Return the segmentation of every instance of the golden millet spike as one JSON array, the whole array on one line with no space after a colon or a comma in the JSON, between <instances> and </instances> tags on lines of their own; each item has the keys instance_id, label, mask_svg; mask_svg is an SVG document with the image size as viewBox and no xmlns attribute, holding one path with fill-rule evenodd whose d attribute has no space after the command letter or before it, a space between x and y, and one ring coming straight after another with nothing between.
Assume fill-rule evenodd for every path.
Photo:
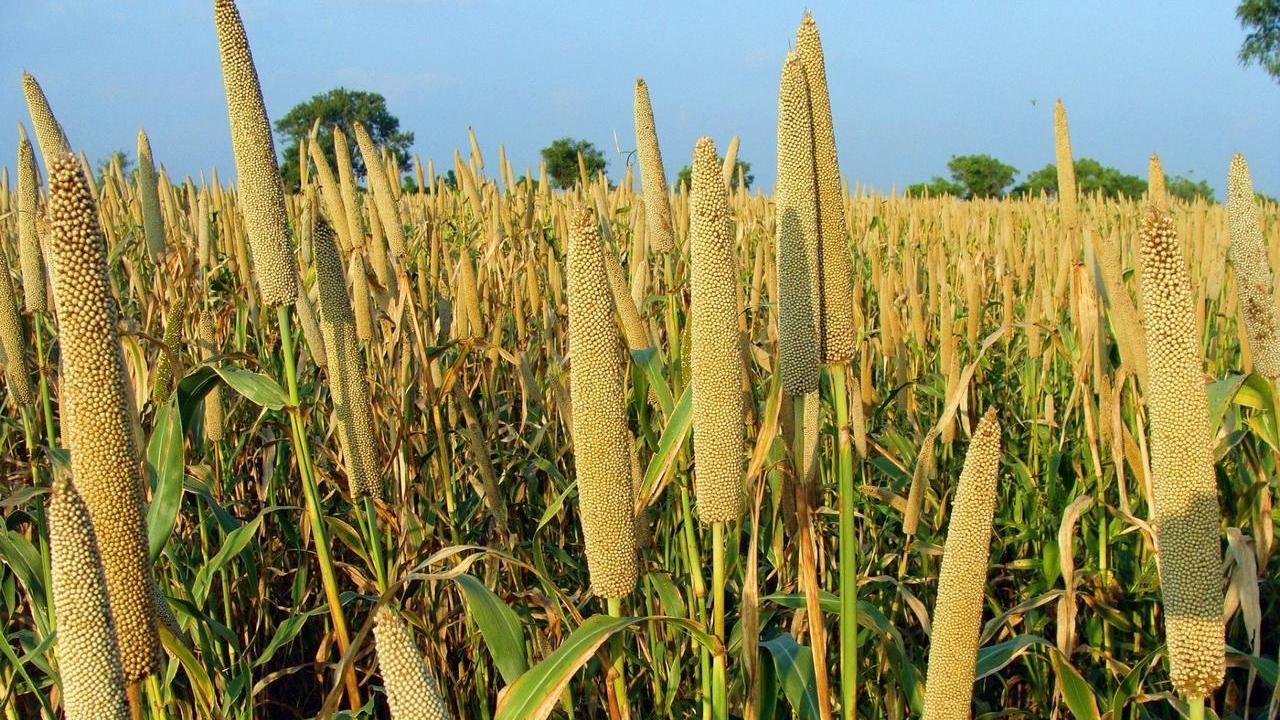
<instances>
[{"instance_id":1,"label":"golden millet spike","mask_svg":"<svg viewBox=\"0 0 1280 720\"><path fill-rule=\"evenodd\" d=\"M204 421L204 435L207 440L214 443L221 442L224 436L224 421L221 384L214 385L203 399ZM207 361L221 354L215 335L212 313L208 310L201 310L198 323L198 342L202 361Z\"/></svg>"},{"instance_id":2,"label":"golden millet spike","mask_svg":"<svg viewBox=\"0 0 1280 720\"><path fill-rule=\"evenodd\" d=\"M252 254L254 269L263 301L271 307L293 303L296 299L298 282L292 242L289 235L283 189L269 123L253 58L239 13L233 0L214 0L215 20L220 50L232 143L240 190L239 201Z\"/></svg>"},{"instance_id":3,"label":"golden millet spike","mask_svg":"<svg viewBox=\"0 0 1280 720\"><path fill-rule=\"evenodd\" d=\"M818 338L821 363L827 365L847 363L852 357L855 349L852 273L849 245L846 241L843 199L823 52L818 27L807 10L796 35L796 53L803 65L810 106L818 214L817 272L820 313Z\"/></svg>"},{"instance_id":4,"label":"golden millet spike","mask_svg":"<svg viewBox=\"0 0 1280 720\"><path fill-rule=\"evenodd\" d=\"M1154 519L1163 602L1165 632L1173 687L1185 697L1206 697L1222 683L1225 664L1224 599L1221 570L1221 521L1212 451L1214 440L1210 425L1203 361L1195 328L1191 286L1179 241L1171 219L1151 207L1142 222L1141 245L1149 388L1148 393Z\"/></svg>"},{"instance_id":5,"label":"golden millet spike","mask_svg":"<svg viewBox=\"0 0 1280 720\"><path fill-rule=\"evenodd\" d=\"M158 668L159 646L154 623L151 573L139 457L134 441L116 310L108 279L106 242L99 226L96 207L76 159L69 153L55 159L49 173L50 254L54 264L54 294L58 315L58 336L61 358L62 432L71 454L71 471L95 527L126 681L138 681Z\"/></svg>"},{"instance_id":6,"label":"golden millet spike","mask_svg":"<svg viewBox=\"0 0 1280 720\"><path fill-rule=\"evenodd\" d=\"M58 122L41 87L34 76L24 70L23 75L23 89L34 131L45 165L47 174L51 174L51 164L54 159L72 151L62 127Z\"/></svg>"},{"instance_id":7,"label":"golden millet spike","mask_svg":"<svg viewBox=\"0 0 1280 720\"><path fill-rule=\"evenodd\" d=\"M1077 187L1067 119L1063 103L1059 98L1055 103L1054 126L1055 152L1058 182L1058 198L1062 226L1070 232L1079 228Z\"/></svg>"},{"instance_id":8,"label":"golden millet spike","mask_svg":"<svg viewBox=\"0 0 1280 720\"><path fill-rule=\"evenodd\" d=\"M778 342L779 364L784 390L792 396L800 396L817 390L819 369L818 322L814 269L816 260L818 213L813 181L814 163L811 114L803 64L794 51L788 54L781 73L777 143L778 182L775 194L778 291Z\"/></svg>"},{"instance_id":9,"label":"golden millet spike","mask_svg":"<svg viewBox=\"0 0 1280 720\"><path fill-rule=\"evenodd\" d=\"M614 304L604 267L603 249L594 215L588 208L575 209L569 223L567 258L568 326L571 369L570 390L573 413L573 442L581 519L592 586L595 595L610 598L622 597L633 590L637 581L632 491L624 378L623 350L614 316Z\"/></svg>"},{"instance_id":10,"label":"golden millet spike","mask_svg":"<svg viewBox=\"0 0 1280 720\"><path fill-rule=\"evenodd\" d=\"M375 208L393 260L401 260L406 253L406 248L402 222L390 182L372 139L368 132L360 122L354 122L353 128L359 149L365 163L367 181L372 192Z\"/></svg>"},{"instance_id":11,"label":"golden millet spike","mask_svg":"<svg viewBox=\"0 0 1280 720\"><path fill-rule=\"evenodd\" d=\"M637 154L640 166L647 235L650 246L657 252L666 253L675 251L674 230L664 168L647 85L643 79L637 79L635 84L634 105Z\"/></svg>"},{"instance_id":12,"label":"golden millet spike","mask_svg":"<svg viewBox=\"0 0 1280 720\"><path fill-rule=\"evenodd\" d=\"M734 521L740 516L745 442L741 385L744 355L736 350L739 345L737 264L734 255L734 238L726 188L721 173L721 165L713 141L705 136L696 142L693 154L690 205L690 288L693 439L695 458L695 495L699 519L705 524Z\"/></svg>"},{"instance_id":13,"label":"golden millet spike","mask_svg":"<svg viewBox=\"0 0 1280 720\"><path fill-rule=\"evenodd\" d=\"M386 694L392 720L446 720L450 717L446 705L421 653L410 636L407 625L391 608L385 606L378 609L375 616L374 633L376 655Z\"/></svg>"},{"instance_id":14,"label":"golden millet spike","mask_svg":"<svg viewBox=\"0 0 1280 720\"><path fill-rule=\"evenodd\" d=\"M313 253L319 294L320 328L328 358L325 371L333 398L339 438L342 444L349 489L353 497L368 495L376 498L381 497L380 465L377 458L375 433L364 356L358 342L356 322L359 316L354 312L343 274L343 263L335 242L336 236L328 222L321 218L316 224ZM362 267L357 271L353 264L353 272L363 273Z\"/></svg>"},{"instance_id":15,"label":"golden millet spike","mask_svg":"<svg viewBox=\"0 0 1280 720\"><path fill-rule=\"evenodd\" d=\"M149 140L144 131L139 131L137 139L138 176L138 187L143 219L143 228L146 245L153 260L157 260L165 255L166 249L163 220L158 189L158 181Z\"/></svg>"},{"instance_id":16,"label":"golden millet spike","mask_svg":"<svg viewBox=\"0 0 1280 720\"><path fill-rule=\"evenodd\" d=\"M33 314L47 312L47 288L43 253L37 228L38 214L38 185L35 160L32 146L23 129L19 123L20 138L17 163L18 175L18 224L20 265L24 295L24 304L27 312Z\"/></svg>"},{"instance_id":17,"label":"golden millet spike","mask_svg":"<svg viewBox=\"0 0 1280 720\"><path fill-rule=\"evenodd\" d=\"M985 414L972 436L952 505L939 577L937 598L932 618L924 718L928 720L968 720L971 716L972 695L991 544L992 523L996 501L996 489L1000 460L1000 425L993 406Z\"/></svg>"},{"instance_id":18,"label":"golden millet spike","mask_svg":"<svg viewBox=\"0 0 1280 720\"><path fill-rule=\"evenodd\" d=\"M1254 369L1259 373L1270 378L1280 377L1280 338L1277 334L1278 321L1274 295L1274 283L1249 171L1244 157L1238 153L1233 156L1228 173L1227 213L1231 243L1230 256L1235 275L1241 318L1245 326Z\"/></svg>"},{"instance_id":19,"label":"golden millet spike","mask_svg":"<svg viewBox=\"0 0 1280 720\"><path fill-rule=\"evenodd\" d=\"M113 622L98 545L88 510L66 473L55 473L48 508L51 589L57 620L57 652L63 705L68 720L125 720L129 717L120 655L113 629Z\"/></svg>"}]
</instances>

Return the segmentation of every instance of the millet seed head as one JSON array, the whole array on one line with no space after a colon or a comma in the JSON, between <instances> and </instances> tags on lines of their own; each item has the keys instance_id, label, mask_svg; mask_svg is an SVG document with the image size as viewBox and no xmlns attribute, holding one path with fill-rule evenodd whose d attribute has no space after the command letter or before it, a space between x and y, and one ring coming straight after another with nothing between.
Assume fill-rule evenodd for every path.
<instances>
[{"instance_id":1,"label":"millet seed head","mask_svg":"<svg viewBox=\"0 0 1280 720\"><path fill-rule=\"evenodd\" d=\"M24 70L23 75L23 89L34 131L45 165L47 174L51 174L52 161L63 154L71 152L70 145L62 128L55 116L41 87L34 76Z\"/></svg>"},{"instance_id":2,"label":"millet seed head","mask_svg":"<svg viewBox=\"0 0 1280 720\"><path fill-rule=\"evenodd\" d=\"M1214 440L1210 425L1203 364L1193 312L1192 290L1180 243L1170 218L1151 207L1145 216L1141 232L1142 282L1147 342L1152 486L1166 637L1173 685L1185 697L1207 696L1222 683L1225 663L1224 599L1221 574L1220 513L1212 452Z\"/></svg>"},{"instance_id":3,"label":"millet seed head","mask_svg":"<svg viewBox=\"0 0 1280 720\"><path fill-rule=\"evenodd\" d=\"M54 473L48 511L51 588L57 620L57 652L63 704L67 720L125 720L129 717L122 669L94 526L84 502L66 473Z\"/></svg>"},{"instance_id":4,"label":"millet seed head","mask_svg":"<svg viewBox=\"0 0 1280 720\"><path fill-rule=\"evenodd\" d=\"M376 449L376 439L364 356L357 338L357 314L353 312L343 273L343 264L336 243L336 235L326 220L317 221L314 239L314 257L320 302L320 329L329 361L325 368L333 399L339 437L342 446L350 493L354 498L366 495L376 498L381 497L380 466Z\"/></svg>"},{"instance_id":5,"label":"millet seed head","mask_svg":"<svg viewBox=\"0 0 1280 720\"><path fill-rule=\"evenodd\" d=\"M49 173L50 254L53 260L54 293L58 316L58 338L61 356L61 387L63 436L71 452L71 471L95 527L126 680L139 680L157 669L160 655L151 595L151 575L139 455L135 447L115 303L108 278L106 242L98 223L97 209L76 159L69 153L55 159Z\"/></svg>"},{"instance_id":6,"label":"millet seed head","mask_svg":"<svg viewBox=\"0 0 1280 720\"><path fill-rule=\"evenodd\" d=\"M843 201L824 57L818 28L807 9L796 35L796 53L803 65L810 104L818 215L817 275L821 281L816 288L819 302L818 335L820 362L825 365L844 364L852 358L855 348L852 273L849 244L846 240Z\"/></svg>"},{"instance_id":7,"label":"millet seed head","mask_svg":"<svg viewBox=\"0 0 1280 720\"><path fill-rule=\"evenodd\" d=\"M372 193L376 211L393 260L401 260L406 253L406 248L402 222L396 202L393 188L384 166L380 160L377 149L369 133L361 123L355 121L353 128L359 149L365 163L367 179Z\"/></svg>"},{"instance_id":8,"label":"millet seed head","mask_svg":"<svg viewBox=\"0 0 1280 720\"><path fill-rule=\"evenodd\" d=\"M18 224L20 265L24 295L24 304L27 312L33 314L47 312L47 288L43 254L37 227L38 212L38 183L33 148L21 125L19 125L20 138L17 161L18 177Z\"/></svg>"},{"instance_id":9,"label":"millet seed head","mask_svg":"<svg viewBox=\"0 0 1280 720\"><path fill-rule=\"evenodd\" d=\"M667 253L675 251L674 231L664 169L647 85L643 79L637 79L635 86L634 103L637 154L640 166L648 243L657 252Z\"/></svg>"},{"instance_id":10,"label":"millet seed head","mask_svg":"<svg viewBox=\"0 0 1280 720\"><path fill-rule=\"evenodd\" d=\"M233 150L240 189L239 200L254 262L254 269L263 301L271 307L293 303L296 298L298 282L292 242L289 235L283 189L267 115L255 66L240 15L233 0L214 0L215 20L221 56Z\"/></svg>"},{"instance_id":11,"label":"millet seed head","mask_svg":"<svg viewBox=\"0 0 1280 720\"><path fill-rule=\"evenodd\" d=\"M204 411L204 435L208 441L214 443L221 442L224 436L224 421L221 384L215 384L205 396L203 401ZM198 323L198 340L201 358L206 361L221 354L221 350L217 344L212 313L207 309L201 311Z\"/></svg>"},{"instance_id":12,"label":"millet seed head","mask_svg":"<svg viewBox=\"0 0 1280 720\"><path fill-rule=\"evenodd\" d=\"M137 139L138 175L138 187L140 203L142 208L144 236L149 253L153 259L159 259L166 254L166 245L164 231L164 224L158 191L158 181L149 140L144 131L139 131Z\"/></svg>"},{"instance_id":13,"label":"millet seed head","mask_svg":"<svg viewBox=\"0 0 1280 720\"><path fill-rule=\"evenodd\" d=\"M1162 212L1167 212L1167 205L1168 199L1167 194L1166 179L1159 156L1154 152L1150 155L1149 164L1148 195L1148 201Z\"/></svg>"},{"instance_id":14,"label":"millet seed head","mask_svg":"<svg viewBox=\"0 0 1280 720\"><path fill-rule=\"evenodd\" d=\"M446 720L450 717L445 703L420 651L411 638L407 625L391 608L383 606L375 614L374 635L376 654L392 720Z\"/></svg>"},{"instance_id":15,"label":"millet seed head","mask_svg":"<svg viewBox=\"0 0 1280 720\"><path fill-rule=\"evenodd\" d=\"M637 578L634 527L634 500L631 478L624 380L623 348L614 317L615 308L604 265L603 248L593 212L586 208L577 208L570 219L567 255L568 331L571 366L570 389L573 412L573 443L581 519L592 588L596 595L609 598L623 597L634 589Z\"/></svg>"},{"instance_id":16,"label":"millet seed head","mask_svg":"<svg viewBox=\"0 0 1280 720\"><path fill-rule=\"evenodd\" d=\"M932 619L924 715L925 720L968 720L971 716L972 695L991 543L992 523L996 501L996 489L1000 460L1000 424L993 406L986 413L973 433L952 504L939 577L937 598Z\"/></svg>"},{"instance_id":17,"label":"millet seed head","mask_svg":"<svg viewBox=\"0 0 1280 720\"><path fill-rule=\"evenodd\" d=\"M736 351L739 344L737 264L734 257L734 241L726 186L723 181L720 162L713 141L705 136L696 142L693 154L690 205L690 254L691 370L696 503L700 520L705 524L737 520L741 511L745 433L741 379L744 370L742 353Z\"/></svg>"},{"instance_id":18,"label":"millet seed head","mask_svg":"<svg viewBox=\"0 0 1280 720\"><path fill-rule=\"evenodd\" d=\"M1274 296L1274 283L1266 246L1259 221L1257 208L1248 167L1243 156L1238 153L1233 157L1228 173L1227 214L1231 241L1230 256L1235 275L1241 318L1245 326L1254 369L1268 378L1280 378L1280 338L1277 334L1278 320Z\"/></svg>"},{"instance_id":19,"label":"millet seed head","mask_svg":"<svg viewBox=\"0 0 1280 720\"><path fill-rule=\"evenodd\" d=\"M778 182L775 194L778 291L778 342L779 364L784 390L794 397L817 390L820 358L817 335L819 318L816 284L818 209L815 189L812 124L809 97L803 63L795 51L788 54L781 73L777 141Z\"/></svg>"},{"instance_id":20,"label":"millet seed head","mask_svg":"<svg viewBox=\"0 0 1280 720\"><path fill-rule=\"evenodd\" d=\"M1058 179L1058 200L1060 208L1062 226L1071 232L1079 228L1077 187L1067 119L1063 103L1059 98L1055 104L1054 127L1056 164Z\"/></svg>"}]
</instances>

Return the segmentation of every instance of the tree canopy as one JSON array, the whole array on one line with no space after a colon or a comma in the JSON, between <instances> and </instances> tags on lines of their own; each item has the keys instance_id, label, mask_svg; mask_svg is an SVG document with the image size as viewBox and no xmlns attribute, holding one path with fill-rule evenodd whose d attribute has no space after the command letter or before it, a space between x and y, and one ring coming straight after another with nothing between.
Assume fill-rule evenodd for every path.
<instances>
[{"instance_id":1,"label":"tree canopy","mask_svg":"<svg viewBox=\"0 0 1280 720\"><path fill-rule=\"evenodd\" d=\"M750 189L754 180L754 176L751 172L751 164L739 158L736 162L735 170L731 180L731 187L736 190L739 186L739 174L741 174L743 182L745 183L746 189ZM677 185L684 184L686 188L691 187L691 165L685 165L679 171L677 175Z\"/></svg>"},{"instance_id":2,"label":"tree canopy","mask_svg":"<svg viewBox=\"0 0 1280 720\"><path fill-rule=\"evenodd\" d=\"M1237 7L1236 16L1247 33L1238 53L1238 58L1242 64L1247 65L1256 63L1275 79L1280 82L1280 0L1242 0Z\"/></svg>"},{"instance_id":3,"label":"tree canopy","mask_svg":"<svg viewBox=\"0 0 1280 720\"><path fill-rule=\"evenodd\" d=\"M541 155L546 164L549 177L556 187L563 189L572 186L579 176L578 155L582 156L588 175L605 171L607 164L604 154L590 142L586 140L563 137L555 140L549 145L541 150Z\"/></svg>"},{"instance_id":4,"label":"tree canopy","mask_svg":"<svg viewBox=\"0 0 1280 720\"><path fill-rule=\"evenodd\" d=\"M966 199L997 197L1002 196L1018 174L1017 169L985 154L953 156L947 166L951 176L950 180L936 176L926 183L919 183L909 186L906 191L908 195L920 195L926 192L931 195L949 194Z\"/></svg>"},{"instance_id":5,"label":"tree canopy","mask_svg":"<svg viewBox=\"0 0 1280 720\"><path fill-rule=\"evenodd\" d=\"M320 121L318 137L321 146L327 156L333 158L333 143L332 128L336 124L346 132L352 151L353 168L357 177L363 177L365 173L364 163L356 147L354 136L350 129L356 120L364 125L375 143L384 146L393 152L402 168L409 163L409 148L413 145L414 133L400 130L400 120L388 111L385 99L381 94L338 87L296 105L284 116L275 122L275 131L286 144L280 169L286 189L297 190L300 181L298 148L300 139L307 137L316 121Z\"/></svg>"}]
</instances>

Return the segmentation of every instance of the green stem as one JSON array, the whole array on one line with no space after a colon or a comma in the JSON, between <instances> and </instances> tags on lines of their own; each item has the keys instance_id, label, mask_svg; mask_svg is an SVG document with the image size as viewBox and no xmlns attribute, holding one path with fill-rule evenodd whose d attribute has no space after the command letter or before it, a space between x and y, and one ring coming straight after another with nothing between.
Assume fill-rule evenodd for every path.
<instances>
[{"instance_id":1,"label":"green stem","mask_svg":"<svg viewBox=\"0 0 1280 720\"><path fill-rule=\"evenodd\" d=\"M614 648L612 666L609 674L611 675L617 703L621 718L625 720L630 718L630 709L627 694L626 680L623 674L625 659L621 637L614 642ZM622 611L621 598L609 597L607 601L608 614L612 617L618 618L622 617Z\"/></svg>"},{"instance_id":2,"label":"green stem","mask_svg":"<svg viewBox=\"0 0 1280 720\"><path fill-rule=\"evenodd\" d=\"M716 653L713 659L713 717L717 720L726 720L728 716L727 685L726 680L726 655L724 649L727 645L725 630L725 561L724 522L712 523L713 547L712 599L713 605L713 628L715 636L720 640L720 651Z\"/></svg>"},{"instance_id":3,"label":"green stem","mask_svg":"<svg viewBox=\"0 0 1280 720\"><path fill-rule=\"evenodd\" d=\"M1190 720L1204 720L1205 714L1204 701L1204 697L1190 697L1188 700L1188 716Z\"/></svg>"},{"instance_id":4,"label":"green stem","mask_svg":"<svg viewBox=\"0 0 1280 720\"><path fill-rule=\"evenodd\" d=\"M42 329L43 325L39 316L32 315L32 327L36 348L38 383L44 417L46 443L51 447L57 446L51 399L44 367L45 360Z\"/></svg>"},{"instance_id":5,"label":"green stem","mask_svg":"<svg viewBox=\"0 0 1280 720\"><path fill-rule=\"evenodd\" d=\"M345 654L350 644L349 634L337 587L336 574L327 536L314 469L306 440L307 434L299 406L299 396L296 375L294 343L290 328L290 307L282 304L277 310L286 380L290 401L289 413L296 456L303 485L307 511L331 619L337 636L340 653ZM362 706L354 668L348 664L345 679L348 700L353 711Z\"/></svg>"},{"instance_id":6,"label":"green stem","mask_svg":"<svg viewBox=\"0 0 1280 720\"><path fill-rule=\"evenodd\" d=\"M842 716L847 720L854 720L856 716L857 682L857 561L854 516L853 454L848 415L849 404L845 379L846 366L840 365L827 369L836 416L838 437L839 549L840 614L839 623L840 639Z\"/></svg>"}]
</instances>

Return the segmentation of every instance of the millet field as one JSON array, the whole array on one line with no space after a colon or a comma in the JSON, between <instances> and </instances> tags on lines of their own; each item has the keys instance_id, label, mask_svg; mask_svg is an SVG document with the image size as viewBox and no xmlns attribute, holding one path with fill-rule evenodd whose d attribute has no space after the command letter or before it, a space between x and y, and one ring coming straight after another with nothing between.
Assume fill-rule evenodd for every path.
<instances>
[{"instance_id":1,"label":"millet field","mask_svg":"<svg viewBox=\"0 0 1280 720\"><path fill-rule=\"evenodd\" d=\"M734 138L702 138L692 147L661 146L662 89L635 81L634 152L621 180L581 167L571 187L554 190L545 169L517 178L502 146L475 137L452 156L404 166L361 125L316 128L297 151L298 191L286 190L246 29L233 0L213 0L207 30L218 37L235 171L173 178L141 132L134 171L117 161L96 172L56 114L78 91L17 75L28 105L14 164L0 171L0 340L5 392L0 413L0 706L5 720L391 718L395 720L1009 718L1252 720L1277 717L1280 592L1273 500L1280 457L1280 309L1272 280L1280 264L1280 207L1253 191L1245 156L1221 157L1226 202L1176 198L1153 154L1144 195L1125 199L1077 190L1066 108L1044 113L1044 141L1057 151L1057 192L964 201L949 194L876 194L847 179L838 164L828 82L818 24L806 12L777 60L777 186L772 196L746 189ZM691 166L690 180L669 185L664 163Z\"/></svg>"}]
</instances>

